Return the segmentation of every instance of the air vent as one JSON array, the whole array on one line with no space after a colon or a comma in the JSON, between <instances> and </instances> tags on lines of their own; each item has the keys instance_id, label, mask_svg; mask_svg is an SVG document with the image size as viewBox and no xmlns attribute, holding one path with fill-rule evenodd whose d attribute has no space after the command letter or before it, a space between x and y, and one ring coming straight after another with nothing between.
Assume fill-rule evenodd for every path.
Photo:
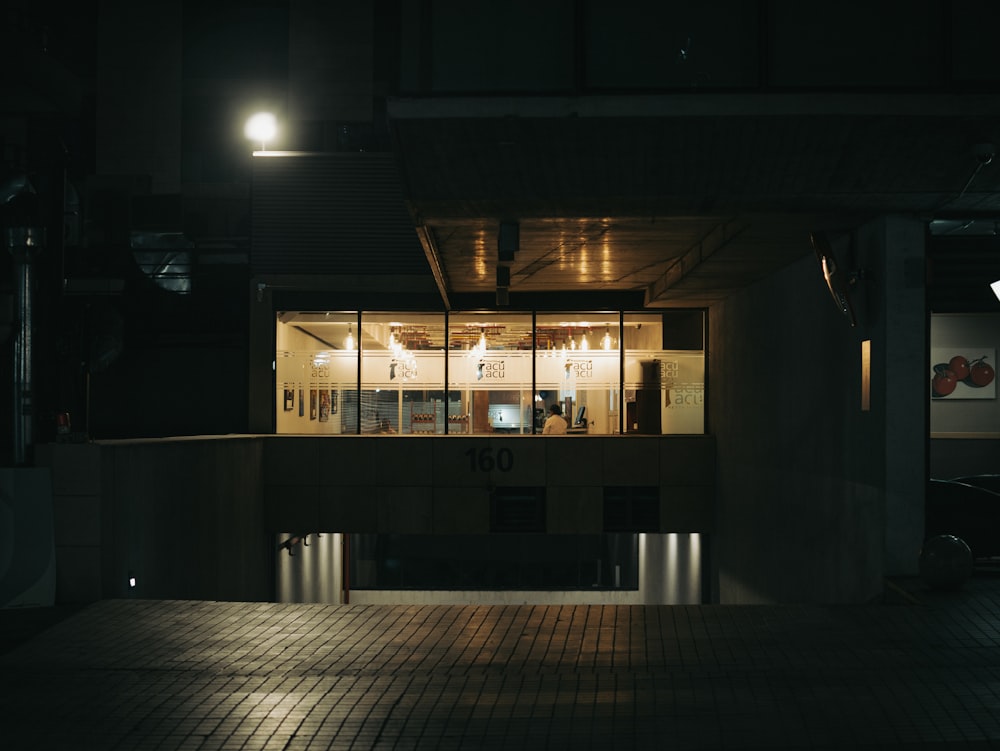
<instances>
[{"instance_id":1,"label":"air vent","mask_svg":"<svg viewBox=\"0 0 1000 751\"><path fill-rule=\"evenodd\" d=\"M130 237L131 252L136 263L143 274L159 287L170 292L185 295L192 292L193 243L183 233L134 231Z\"/></svg>"}]
</instances>

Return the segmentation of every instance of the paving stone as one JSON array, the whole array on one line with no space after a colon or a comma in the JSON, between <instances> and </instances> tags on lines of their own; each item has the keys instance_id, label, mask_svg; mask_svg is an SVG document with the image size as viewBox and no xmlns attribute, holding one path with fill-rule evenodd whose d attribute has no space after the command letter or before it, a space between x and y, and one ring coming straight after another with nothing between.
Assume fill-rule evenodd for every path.
<instances>
[{"instance_id":1,"label":"paving stone","mask_svg":"<svg viewBox=\"0 0 1000 751\"><path fill-rule=\"evenodd\" d=\"M0 656L0 705L4 710L4 748L131 749L532 748L986 748L1000 743L1000 581L976 576L961 591L947 594L915 592L915 602L858 606L339 606L171 601L109 600L67 613L32 637L24 637L22 617ZM14 621L0 612L0 633Z\"/></svg>"}]
</instances>

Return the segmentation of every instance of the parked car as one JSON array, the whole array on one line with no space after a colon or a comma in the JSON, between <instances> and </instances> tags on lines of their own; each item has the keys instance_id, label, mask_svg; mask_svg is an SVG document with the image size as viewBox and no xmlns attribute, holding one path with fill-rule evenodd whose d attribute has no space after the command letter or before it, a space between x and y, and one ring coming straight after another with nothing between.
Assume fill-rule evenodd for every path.
<instances>
[{"instance_id":1,"label":"parked car","mask_svg":"<svg viewBox=\"0 0 1000 751\"><path fill-rule=\"evenodd\" d=\"M940 535L953 535L964 541L970 548L974 559L1000 557L1000 492L995 492L984 485L975 485L968 481L931 479L927 487L925 514L925 540ZM984 475L977 477L991 478L997 475Z\"/></svg>"}]
</instances>

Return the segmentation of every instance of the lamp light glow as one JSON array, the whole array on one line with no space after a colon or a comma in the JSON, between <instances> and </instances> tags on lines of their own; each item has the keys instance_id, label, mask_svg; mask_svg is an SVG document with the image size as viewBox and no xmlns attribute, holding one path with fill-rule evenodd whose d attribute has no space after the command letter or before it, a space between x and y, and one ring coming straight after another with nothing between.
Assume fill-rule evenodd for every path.
<instances>
[{"instance_id":1,"label":"lamp light glow","mask_svg":"<svg viewBox=\"0 0 1000 751\"><path fill-rule=\"evenodd\" d=\"M253 115L248 119L245 125L245 134L248 139L261 142L261 150L266 151L266 142L273 139L277 131L277 123L274 115L266 112L261 112Z\"/></svg>"},{"instance_id":2,"label":"lamp light glow","mask_svg":"<svg viewBox=\"0 0 1000 751\"><path fill-rule=\"evenodd\" d=\"M1000 280L997 280L990 285L993 292L1000 302Z\"/></svg>"},{"instance_id":3,"label":"lamp light glow","mask_svg":"<svg viewBox=\"0 0 1000 751\"><path fill-rule=\"evenodd\" d=\"M353 325L349 324L349 328L347 336L345 340L345 350L354 350L355 344L353 335L352 330L352 326Z\"/></svg>"}]
</instances>

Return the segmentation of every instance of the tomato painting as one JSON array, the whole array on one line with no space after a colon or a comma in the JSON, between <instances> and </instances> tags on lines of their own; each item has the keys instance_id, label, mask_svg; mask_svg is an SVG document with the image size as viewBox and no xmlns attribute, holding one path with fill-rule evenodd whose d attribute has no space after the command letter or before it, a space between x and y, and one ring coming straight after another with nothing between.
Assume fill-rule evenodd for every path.
<instances>
[{"instance_id":1,"label":"tomato painting","mask_svg":"<svg viewBox=\"0 0 1000 751\"><path fill-rule=\"evenodd\" d=\"M932 349L932 354L931 395L934 399L987 399L996 397L995 370L991 362L994 358L995 350L970 348L963 353L941 348Z\"/></svg>"},{"instance_id":2,"label":"tomato painting","mask_svg":"<svg viewBox=\"0 0 1000 751\"><path fill-rule=\"evenodd\" d=\"M968 360L963 356L957 355L952 357L948 364L948 369L954 373L956 380L961 381L965 380L970 374L970 365Z\"/></svg>"},{"instance_id":3,"label":"tomato painting","mask_svg":"<svg viewBox=\"0 0 1000 751\"><path fill-rule=\"evenodd\" d=\"M934 395L938 397L948 396L954 392L958 382L954 373L948 369L943 371L936 373L932 380L932 386Z\"/></svg>"},{"instance_id":4,"label":"tomato painting","mask_svg":"<svg viewBox=\"0 0 1000 751\"><path fill-rule=\"evenodd\" d=\"M972 381L971 385L978 387L984 387L989 385L994 380L995 374L994 367L985 362L985 357L971 363L968 379Z\"/></svg>"}]
</instances>

